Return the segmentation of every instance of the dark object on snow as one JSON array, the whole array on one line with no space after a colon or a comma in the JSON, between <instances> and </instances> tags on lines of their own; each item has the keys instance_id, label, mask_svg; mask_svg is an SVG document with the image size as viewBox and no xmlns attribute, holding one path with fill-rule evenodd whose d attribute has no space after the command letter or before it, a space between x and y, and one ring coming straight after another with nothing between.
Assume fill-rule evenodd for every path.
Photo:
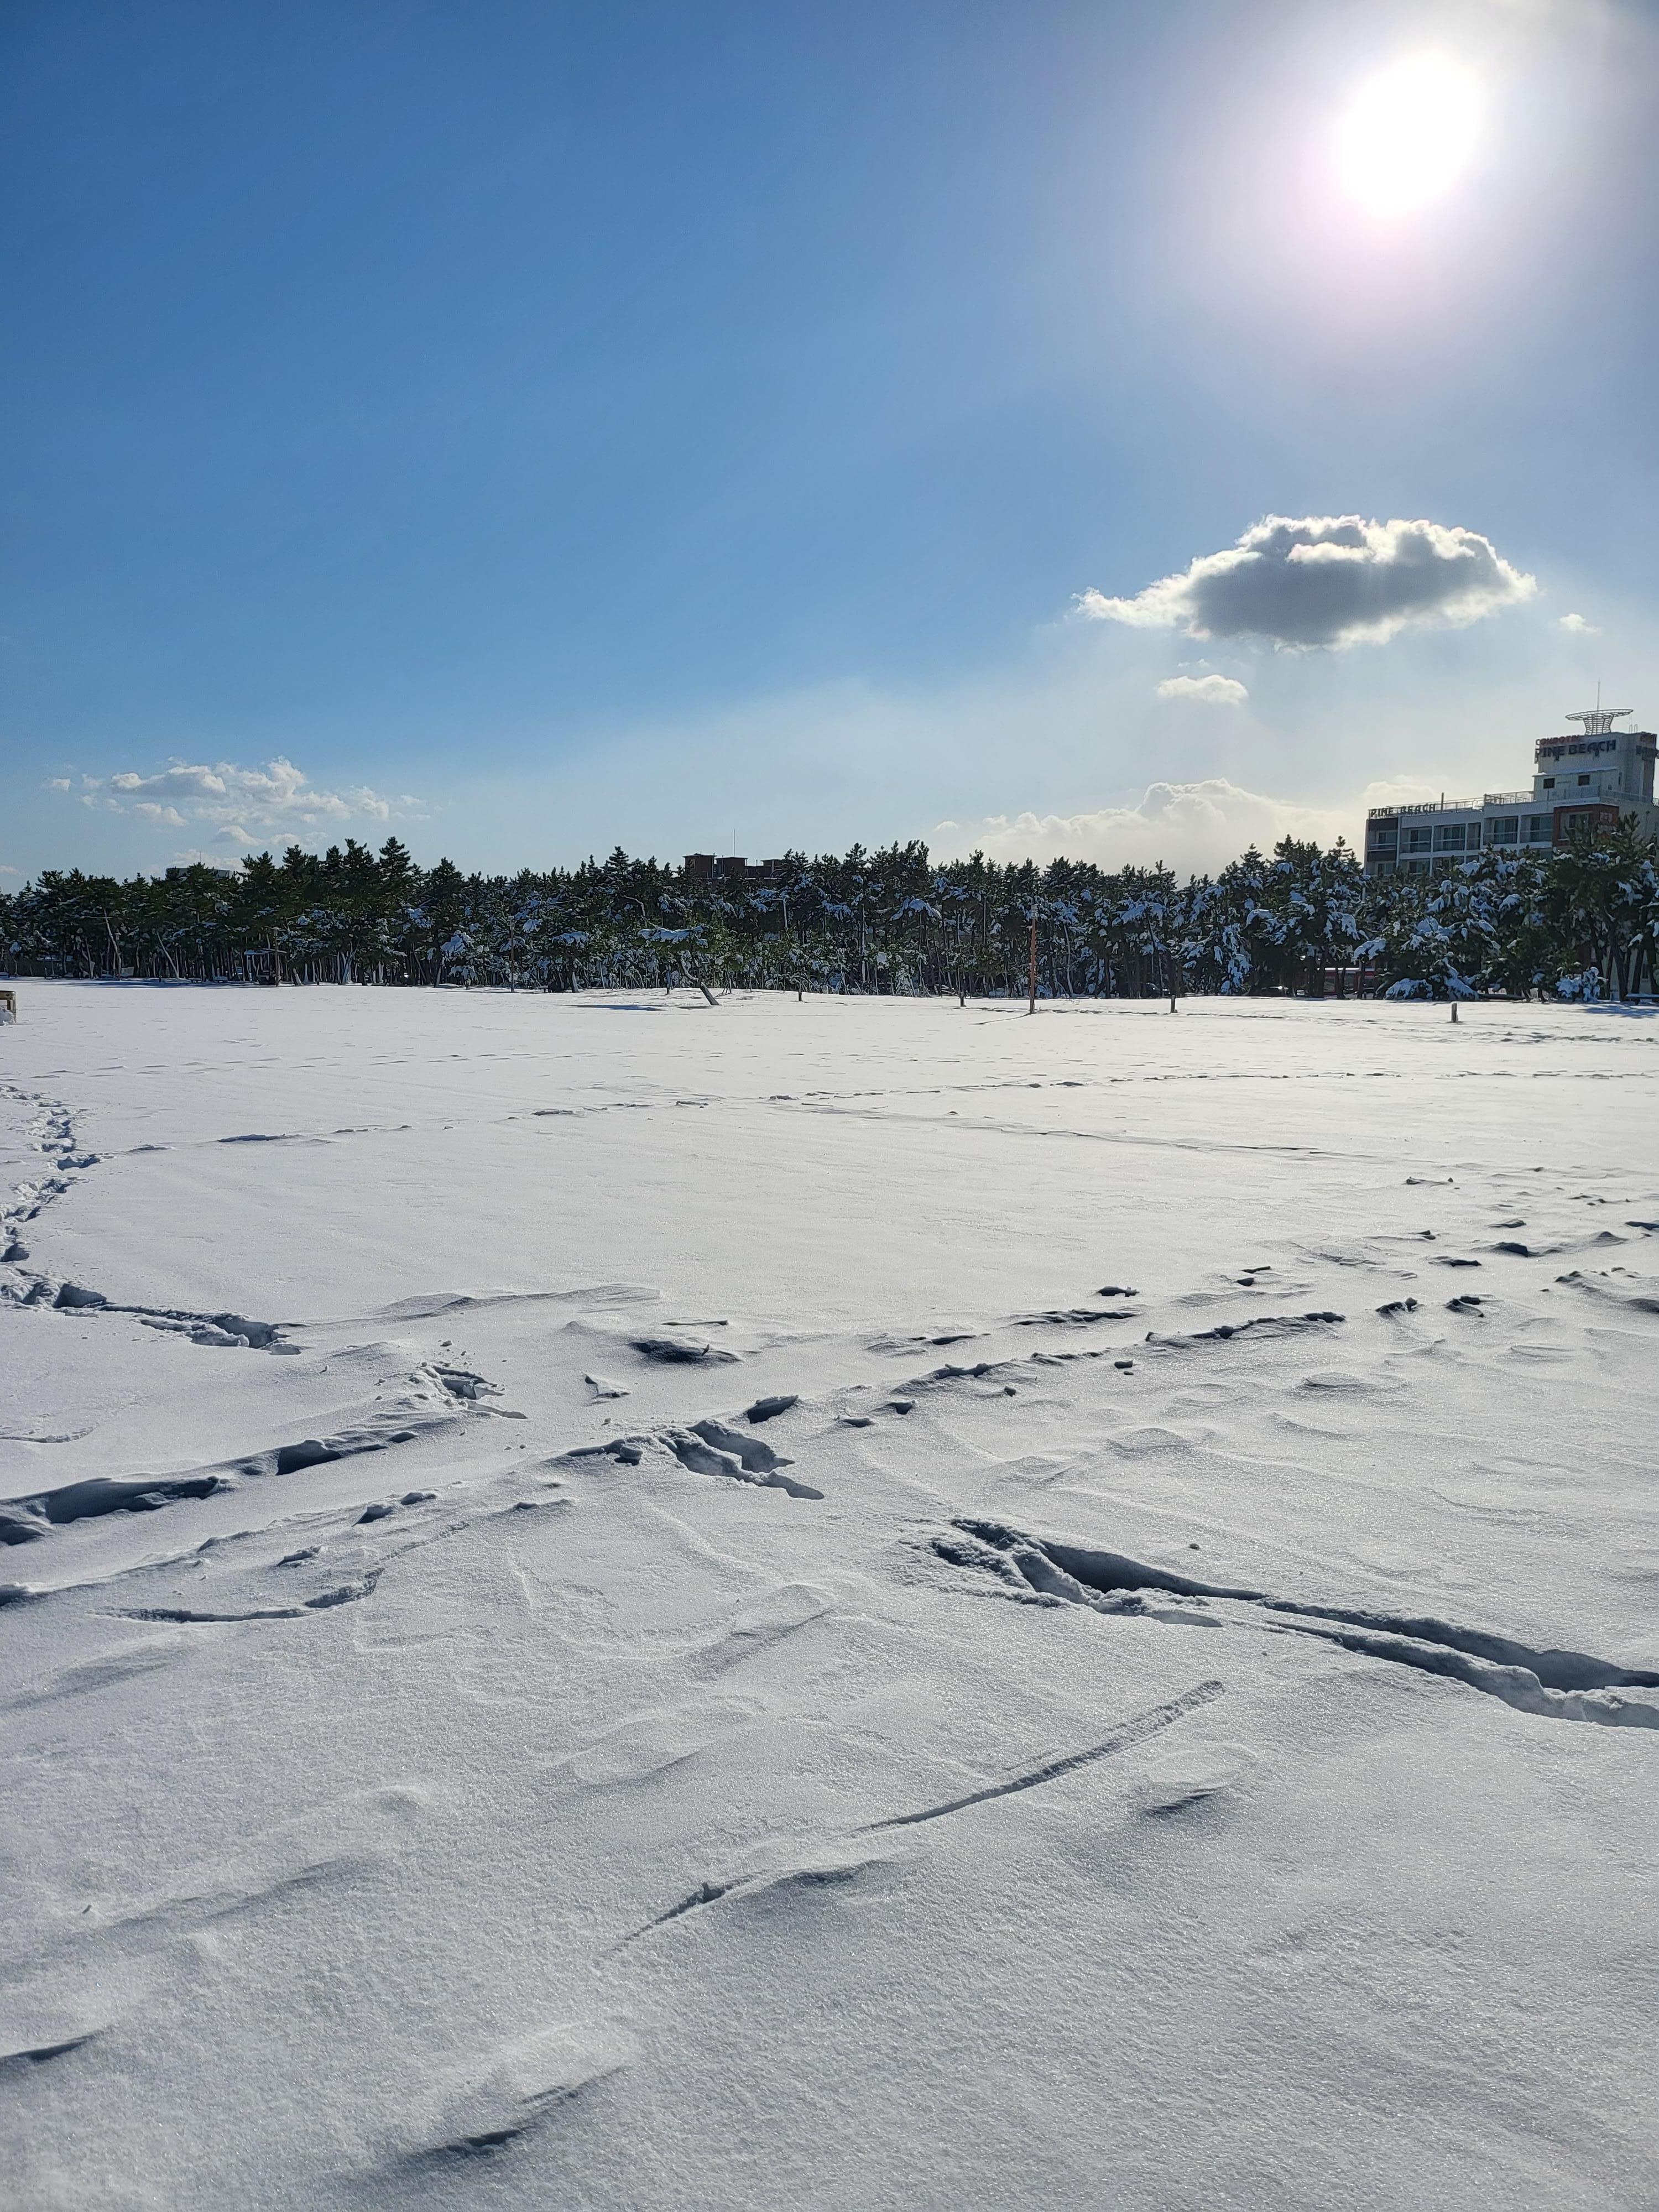
<instances>
[{"instance_id":1,"label":"dark object on snow","mask_svg":"<svg viewBox=\"0 0 1659 2212\"><path fill-rule=\"evenodd\" d=\"M758 1399L745 1412L744 1418L752 1424L761 1424L775 1418L790 1409L799 1402L799 1394L781 1394Z\"/></svg>"},{"instance_id":2,"label":"dark object on snow","mask_svg":"<svg viewBox=\"0 0 1659 2212\"><path fill-rule=\"evenodd\" d=\"M651 1337L631 1340L632 1347L642 1356L670 1364L690 1364L708 1360L725 1363L733 1360L734 1355L722 1352L715 1352L710 1345L684 1339L667 1337Z\"/></svg>"}]
</instances>

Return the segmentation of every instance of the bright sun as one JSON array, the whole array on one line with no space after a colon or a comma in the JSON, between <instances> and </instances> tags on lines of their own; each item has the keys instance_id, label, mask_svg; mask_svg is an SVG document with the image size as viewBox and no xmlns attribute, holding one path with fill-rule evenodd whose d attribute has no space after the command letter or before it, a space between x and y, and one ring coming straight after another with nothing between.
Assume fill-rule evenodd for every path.
<instances>
[{"instance_id":1,"label":"bright sun","mask_svg":"<svg viewBox=\"0 0 1659 2212\"><path fill-rule=\"evenodd\" d=\"M1395 62L1365 83L1337 121L1334 140L1337 173L1346 191L1373 214L1386 216L1410 212L1441 197L1467 168L1478 139L1481 111L1480 90L1472 72L1445 56L1427 52Z\"/></svg>"}]
</instances>

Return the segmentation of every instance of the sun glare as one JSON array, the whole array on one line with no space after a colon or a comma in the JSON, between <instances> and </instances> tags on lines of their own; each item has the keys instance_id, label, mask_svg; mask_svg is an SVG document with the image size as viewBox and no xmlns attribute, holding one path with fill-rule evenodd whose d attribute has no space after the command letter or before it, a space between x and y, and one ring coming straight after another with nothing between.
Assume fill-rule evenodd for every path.
<instances>
[{"instance_id":1,"label":"sun glare","mask_svg":"<svg viewBox=\"0 0 1659 2212\"><path fill-rule=\"evenodd\" d=\"M1481 117L1480 89L1472 72L1448 57L1430 52L1401 59L1364 84L1335 126L1334 148L1337 174L1346 191L1372 214L1386 216L1409 213L1442 197L1467 169L1477 143Z\"/></svg>"}]
</instances>

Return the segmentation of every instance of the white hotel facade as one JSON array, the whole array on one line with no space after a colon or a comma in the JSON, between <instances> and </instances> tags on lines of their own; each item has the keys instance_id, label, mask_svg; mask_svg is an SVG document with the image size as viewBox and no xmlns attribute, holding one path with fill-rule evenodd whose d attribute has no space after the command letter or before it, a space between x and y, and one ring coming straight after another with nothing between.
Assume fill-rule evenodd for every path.
<instances>
[{"instance_id":1,"label":"white hotel facade","mask_svg":"<svg viewBox=\"0 0 1659 2212\"><path fill-rule=\"evenodd\" d=\"M1367 822L1364 872L1370 877L1439 871L1483 848L1548 853L1586 832L1595 834L1633 813L1644 835L1659 832L1659 807L1654 801L1655 766L1659 744L1654 733L1613 727L1634 710L1598 708L1565 717L1583 726L1580 734L1540 739L1535 745L1534 778L1530 790L1485 794L1480 800L1444 800L1370 810Z\"/></svg>"}]
</instances>

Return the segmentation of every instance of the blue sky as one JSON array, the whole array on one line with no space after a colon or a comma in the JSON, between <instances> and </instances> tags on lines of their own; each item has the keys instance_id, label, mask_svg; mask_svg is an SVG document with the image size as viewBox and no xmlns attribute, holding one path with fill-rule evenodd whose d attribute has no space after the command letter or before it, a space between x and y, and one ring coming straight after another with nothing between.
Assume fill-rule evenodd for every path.
<instances>
[{"instance_id":1,"label":"blue sky","mask_svg":"<svg viewBox=\"0 0 1659 2212\"><path fill-rule=\"evenodd\" d=\"M397 832L422 856L505 869L610 849L817 848L905 837L1201 864L1279 826L1355 829L1368 786L1507 787L1598 678L1650 727L1659 719L1653 266L1655 26L1650 10L1540 0L1433 5L1023 0L571 7L510 1L126 6L16 0L1 29L6 319L0 398L14 436L3 530L0 884L47 865L161 868L180 855ZM1486 568L1486 596L1310 642L1295 615L1219 633L1199 586L1141 599L1273 515L1432 523L1431 554ZM1358 88L1430 50L1476 89L1480 136L1466 169L1431 205L1385 219L1343 192L1330 134ZM1349 549L1386 600L1403 540Z\"/></svg>"}]
</instances>

